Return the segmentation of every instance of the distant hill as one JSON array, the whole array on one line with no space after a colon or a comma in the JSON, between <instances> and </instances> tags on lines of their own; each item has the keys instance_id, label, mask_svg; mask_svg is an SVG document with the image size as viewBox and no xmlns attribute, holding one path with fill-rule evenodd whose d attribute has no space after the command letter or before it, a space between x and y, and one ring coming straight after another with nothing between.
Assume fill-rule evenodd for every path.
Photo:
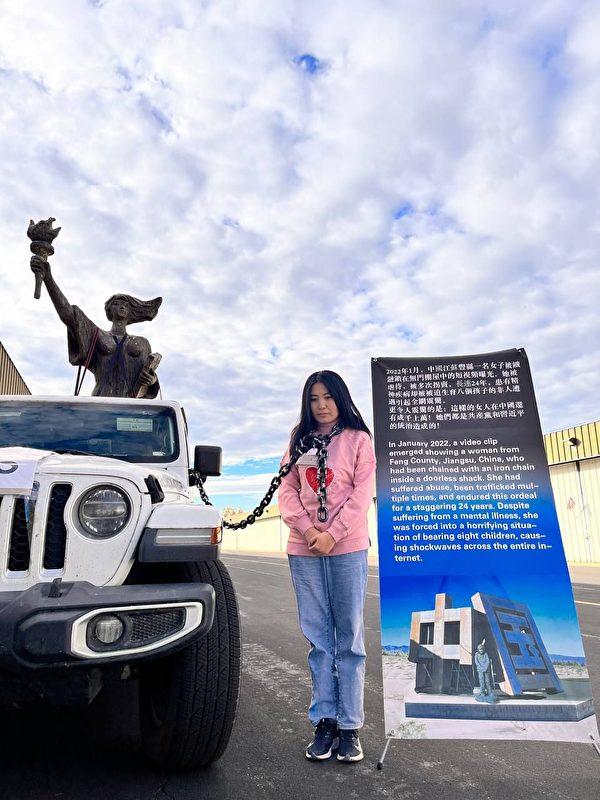
<instances>
[{"instance_id":1,"label":"distant hill","mask_svg":"<svg viewBox=\"0 0 600 800\"><path fill-rule=\"evenodd\" d=\"M382 651L387 654L402 653L409 653L409 647L404 645L400 646L392 645L387 645L382 647Z\"/></svg>"},{"instance_id":2,"label":"distant hill","mask_svg":"<svg viewBox=\"0 0 600 800\"><path fill-rule=\"evenodd\" d=\"M581 657L571 656L556 654L549 654L550 658L553 663L574 663L585 666L586 662L585 657Z\"/></svg>"}]
</instances>

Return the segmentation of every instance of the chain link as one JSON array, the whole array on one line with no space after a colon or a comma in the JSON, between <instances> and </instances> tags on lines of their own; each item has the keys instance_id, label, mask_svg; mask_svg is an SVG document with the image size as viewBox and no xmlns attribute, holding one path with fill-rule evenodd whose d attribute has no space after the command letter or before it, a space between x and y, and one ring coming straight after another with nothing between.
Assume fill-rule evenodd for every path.
<instances>
[{"instance_id":1,"label":"chain link","mask_svg":"<svg viewBox=\"0 0 600 800\"><path fill-rule=\"evenodd\" d=\"M329 434L322 435L310 433L302 438L289 461L280 468L278 475L273 478L263 499L246 518L234 524L223 519L223 527L233 530L244 529L255 522L263 513L272 500L273 495L298 459L312 447L316 447L318 463L318 487L317 496L319 507L317 515L320 522L326 522L328 518L326 481L327 473L327 448L332 438L340 433L344 428L337 422ZM206 505L213 506L204 488L204 478L194 470L193 472L201 499Z\"/></svg>"}]
</instances>

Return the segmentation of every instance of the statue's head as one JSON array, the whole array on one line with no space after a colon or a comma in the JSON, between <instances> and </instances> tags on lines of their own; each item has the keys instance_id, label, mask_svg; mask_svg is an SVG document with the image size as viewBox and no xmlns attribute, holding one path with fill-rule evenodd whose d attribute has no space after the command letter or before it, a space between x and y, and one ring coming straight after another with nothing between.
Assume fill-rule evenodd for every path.
<instances>
[{"instance_id":1,"label":"statue's head","mask_svg":"<svg viewBox=\"0 0 600 800\"><path fill-rule=\"evenodd\" d=\"M162 302L162 296L149 301L143 301L130 295L122 294L117 294L110 297L105 304L105 310L107 318L112 322L121 320L128 324L152 320L156 315Z\"/></svg>"},{"instance_id":2,"label":"statue's head","mask_svg":"<svg viewBox=\"0 0 600 800\"><path fill-rule=\"evenodd\" d=\"M485 652L484 645L485 647L485 637L477 646L477 651L482 654Z\"/></svg>"}]
</instances>

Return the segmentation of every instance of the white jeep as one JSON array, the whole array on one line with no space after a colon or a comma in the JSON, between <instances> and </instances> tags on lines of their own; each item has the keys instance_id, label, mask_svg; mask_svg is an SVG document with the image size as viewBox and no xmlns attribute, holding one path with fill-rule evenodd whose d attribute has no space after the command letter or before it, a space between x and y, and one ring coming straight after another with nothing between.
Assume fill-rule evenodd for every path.
<instances>
[{"instance_id":1,"label":"white jeep","mask_svg":"<svg viewBox=\"0 0 600 800\"><path fill-rule=\"evenodd\" d=\"M168 768L204 766L220 758L228 743L237 707L240 671L240 632L236 598L229 574L219 559L221 520L217 509L192 502L190 487L202 476L220 474L220 448L197 446L190 470L186 419L180 405L169 401L108 398L2 396L0 408L0 703L14 707L41 697L56 705L91 702L107 682L130 678L138 680L141 729L144 751L156 762ZM28 469L32 483L27 490L11 489L10 475Z\"/></svg>"}]
</instances>

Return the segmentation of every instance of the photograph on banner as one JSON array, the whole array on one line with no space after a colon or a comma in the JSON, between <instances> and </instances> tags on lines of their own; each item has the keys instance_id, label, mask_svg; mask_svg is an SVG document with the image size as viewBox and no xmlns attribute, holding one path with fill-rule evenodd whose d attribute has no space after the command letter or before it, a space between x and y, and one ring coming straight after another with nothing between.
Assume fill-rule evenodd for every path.
<instances>
[{"instance_id":1,"label":"photograph on banner","mask_svg":"<svg viewBox=\"0 0 600 800\"><path fill-rule=\"evenodd\" d=\"M523 349L456 357L372 359L372 369L377 469L378 533L385 723L387 736L402 738L530 739L590 742L598 731L583 645L554 502L528 360Z\"/></svg>"}]
</instances>

